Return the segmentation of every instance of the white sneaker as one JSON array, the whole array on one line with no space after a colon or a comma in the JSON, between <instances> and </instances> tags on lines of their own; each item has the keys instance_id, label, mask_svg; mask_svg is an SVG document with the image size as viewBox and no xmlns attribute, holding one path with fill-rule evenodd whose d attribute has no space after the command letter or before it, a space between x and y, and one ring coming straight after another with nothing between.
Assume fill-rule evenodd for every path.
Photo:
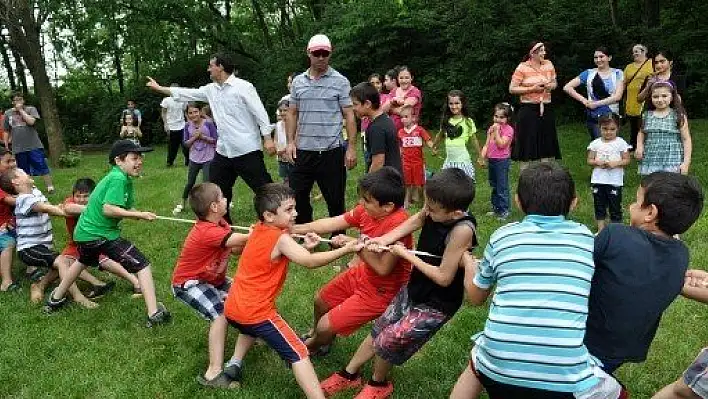
<instances>
[{"instance_id":1,"label":"white sneaker","mask_svg":"<svg viewBox=\"0 0 708 399\"><path fill-rule=\"evenodd\" d=\"M183 205L181 204L177 204L173 210L172 213L174 215L176 215L182 212L183 208Z\"/></svg>"}]
</instances>

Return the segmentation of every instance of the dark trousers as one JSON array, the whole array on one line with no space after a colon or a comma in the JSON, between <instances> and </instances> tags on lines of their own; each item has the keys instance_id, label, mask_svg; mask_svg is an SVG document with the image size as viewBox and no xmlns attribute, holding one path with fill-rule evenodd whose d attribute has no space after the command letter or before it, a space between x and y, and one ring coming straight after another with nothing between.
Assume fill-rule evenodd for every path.
<instances>
[{"instance_id":1,"label":"dark trousers","mask_svg":"<svg viewBox=\"0 0 708 399\"><path fill-rule=\"evenodd\" d=\"M313 209L310 203L310 194L315 181L319 187L327 206L330 217L339 216L345 212L346 171L344 163L344 149L340 147L326 151L313 151L297 150L295 162L290 178L290 186L295 192L296 208L297 214L296 223L300 224L309 222L313 220ZM341 233L337 232L332 235Z\"/></svg>"},{"instance_id":2,"label":"dark trousers","mask_svg":"<svg viewBox=\"0 0 708 399\"><path fill-rule=\"evenodd\" d=\"M197 163L190 160L189 165L187 180L183 193L183 199L187 199L191 190L195 184L197 176L200 170L202 171L202 181L209 181L209 170L211 161L203 163Z\"/></svg>"},{"instance_id":3,"label":"dark trousers","mask_svg":"<svg viewBox=\"0 0 708 399\"><path fill-rule=\"evenodd\" d=\"M169 135L168 151L167 160L167 165L172 166L176 158L179 149L181 146L184 159L184 164L187 165L189 164L189 149L183 145L183 130L170 130Z\"/></svg>"},{"instance_id":4,"label":"dark trousers","mask_svg":"<svg viewBox=\"0 0 708 399\"><path fill-rule=\"evenodd\" d=\"M592 184L592 190L594 203L595 219L598 220L606 220L608 207L611 222L620 223L622 222L622 187L604 184Z\"/></svg>"},{"instance_id":5,"label":"dark trousers","mask_svg":"<svg viewBox=\"0 0 708 399\"><path fill-rule=\"evenodd\" d=\"M589 115L587 116L586 125L590 138L590 142L591 141L600 137L600 131L598 121L598 119L594 118Z\"/></svg>"},{"instance_id":6,"label":"dark trousers","mask_svg":"<svg viewBox=\"0 0 708 399\"><path fill-rule=\"evenodd\" d=\"M488 177L490 186L492 190L491 199L492 208L496 214L500 215L510 211L509 176L510 159L488 159Z\"/></svg>"},{"instance_id":7,"label":"dark trousers","mask_svg":"<svg viewBox=\"0 0 708 399\"><path fill-rule=\"evenodd\" d=\"M626 117L629 123L630 127L630 137L629 144L633 147L629 150L633 152L636 148L637 142L637 136L640 129L641 121L641 116L631 116L627 115Z\"/></svg>"},{"instance_id":8,"label":"dark trousers","mask_svg":"<svg viewBox=\"0 0 708 399\"><path fill-rule=\"evenodd\" d=\"M227 205L231 203L233 187L238 177L242 177L245 182L249 187L254 192L262 186L273 181L265 166L262 151L258 150L237 157L229 158L217 153L211 163L209 170L209 181L218 185L221 189L224 196L227 200ZM231 223L230 212L226 213L225 217L229 223Z\"/></svg>"}]
</instances>

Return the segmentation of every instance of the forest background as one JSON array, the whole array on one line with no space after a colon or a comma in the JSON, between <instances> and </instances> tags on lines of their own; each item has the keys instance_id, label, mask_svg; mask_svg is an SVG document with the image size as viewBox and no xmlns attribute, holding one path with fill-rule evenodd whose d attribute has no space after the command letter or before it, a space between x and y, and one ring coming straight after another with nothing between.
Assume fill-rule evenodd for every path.
<instances>
[{"instance_id":1,"label":"forest background","mask_svg":"<svg viewBox=\"0 0 708 399\"><path fill-rule=\"evenodd\" d=\"M146 74L165 84L173 82L188 87L209 83L206 67L210 55L221 50L234 55L239 76L254 84L274 121L275 102L286 93L286 75L307 69L306 42L313 33L326 33L335 47L330 64L355 83L366 80L371 73L383 74L394 65L408 65L414 74L414 84L424 92L423 126L436 130L447 90L460 89L467 94L475 119L483 124L489 120L493 103L516 100L507 93L511 74L533 40L545 41L561 85L592 65L593 49L607 45L614 54L611 65L622 69L630 60L631 45L643 42L650 50L669 49L676 55L675 69L687 79L687 89L684 97L690 118L708 117L708 23L708 2L685 0L527 0L507 1L485 0L235 0L93 0L62 1L0 0L1 45L5 95L0 97L0 109L10 107L10 90L29 92L27 102L38 106L43 117L39 128L54 160L69 146L107 143L117 138L119 115L129 97L136 100L143 113L143 128L148 144L165 141L159 116L159 97L144 88ZM557 89L552 100L557 104L559 122L582 121L582 108Z\"/></svg>"}]
</instances>

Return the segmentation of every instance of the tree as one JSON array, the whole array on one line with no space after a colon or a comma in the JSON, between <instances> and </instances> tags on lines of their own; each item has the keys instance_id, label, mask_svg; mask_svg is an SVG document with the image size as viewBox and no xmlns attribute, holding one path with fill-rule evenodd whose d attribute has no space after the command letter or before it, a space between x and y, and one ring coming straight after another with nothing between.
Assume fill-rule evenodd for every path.
<instances>
[{"instance_id":1,"label":"tree","mask_svg":"<svg viewBox=\"0 0 708 399\"><path fill-rule=\"evenodd\" d=\"M26 0L0 0L0 22L8 28L10 44L14 47L25 62L34 80L34 88L40 103L47 134L52 163L56 162L65 149L62 128L52 86L46 69L40 41L41 27L47 16L38 6Z\"/></svg>"}]
</instances>

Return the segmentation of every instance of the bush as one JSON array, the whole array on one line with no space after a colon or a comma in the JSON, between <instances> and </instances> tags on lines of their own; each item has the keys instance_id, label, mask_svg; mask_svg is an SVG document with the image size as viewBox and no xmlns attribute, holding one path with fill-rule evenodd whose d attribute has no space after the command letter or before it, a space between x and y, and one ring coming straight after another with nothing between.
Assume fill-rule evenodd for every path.
<instances>
[{"instance_id":1,"label":"bush","mask_svg":"<svg viewBox=\"0 0 708 399\"><path fill-rule=\"evenodd\" d=\"M72 168L78 166L81 160L81 153L77 151L72 150L68 150L61 155L58 160L58 165L63 168Z\"/></svg>"}]
</instances>

